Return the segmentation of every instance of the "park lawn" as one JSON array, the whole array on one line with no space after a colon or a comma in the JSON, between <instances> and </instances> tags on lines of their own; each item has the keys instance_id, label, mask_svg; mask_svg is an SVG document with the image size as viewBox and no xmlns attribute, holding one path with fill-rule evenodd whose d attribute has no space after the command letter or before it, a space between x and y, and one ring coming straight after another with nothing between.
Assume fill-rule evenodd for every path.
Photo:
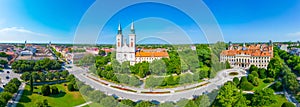
<instances>
[{"instance_id":1,"label":"park lawn","mask_svg":"<svg viewBox=\"0 0 300 107\"><path fill-rule=\"evenodd\" d=\"M259 85L254 87L252 90L253 91L259 90L264 88L270 84L272 83L266 83L262 82L265 80L263 79L259 79Z\"/></svg>"},{"instance_id":2,"label":"park lawn","mask_svg":"<svg viewBox=\"0 0 300 107\"><path fill-rule=\"evenodd\" d=\"M65 83L60 83L62 84L54 84L58 89L63 91L63 92L57 95L43 96L38 94L38 92L40 92L42 86L34 86L38 88L33 90L35 91L32 94L30 91L30 86L28 85L26 85L25 89L23 92L23 94L18 104L17 103L17 107L30 107L35 106L35 102L38 102L36 101L47 99L48 103L49 106L56 107L71 107L79 105L85 103L85 101L79 92L71 92L67 90L67 86L64 86ZM52 84L51 86L53 86Z\"/></svg>"},{"instance_id":3,"label":"park lawn","mask_svg":"<svg viewBox=\"0 0 300 107\"><path fill-rule=\"evenodd\" d=\"M284 95L276 95L277 102L272 104L268 106L263 106L266 107L281 107L281 105L285 102L287 102L287 100ZM245 94L243 95L247 98L246 99L251 101L251 99L253 96L253 94ZM250 103L249 107L251 105Z\"/></svg>"},{"instance_id":4,"label":"park lawn","mask_svg":"<svg viewBox=\"0 0 300 107\"><path fill-rule=\"evenodd\" d=\"M281 105L285 102L287 102L287 100L284 95L276 95L277 97L277 102L273 104L272 104L269 106L267 107L281 107Z\"/></svg>"}]
</instances>

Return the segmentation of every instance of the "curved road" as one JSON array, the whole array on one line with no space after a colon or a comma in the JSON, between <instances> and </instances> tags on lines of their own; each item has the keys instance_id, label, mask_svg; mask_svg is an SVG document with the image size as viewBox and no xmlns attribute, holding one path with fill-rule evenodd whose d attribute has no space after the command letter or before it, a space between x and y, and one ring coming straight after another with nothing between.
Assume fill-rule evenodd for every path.
<instances>
[{"instance_id":1,"label":"curved road","mask_svg":"<svg viewBox=\"0 0 300 107\"><path fill-rule=\"evenodd\" d=\"M67 68L70 72L72 74L81 81L88 85L97 90L100 90L106 94L111 95L115 95L121 98L125 99L129 99L135 101L144 100L148 101L155 100L161 102L172 101L176 102L183 98L189 99L193 98L193 96L197 95L201 95L204 93L210 92L218 88L228 81L231 81L233 78L233 76L229 76L228 73L232 71L238 71L239 73L240 74L235 77L241 77L246 75L245 71L238 69L230 69L219 71L215 78L208 80L209 84L207 84L204 86L188 90L186 90L178 92L174 92L163 94L147 94L139 93L140 91L139 89L138 92L131 92L122 90L115 88L110 87L111 84L107 85L102 84L88 77L87 76L87 75L91 76L84 70L78 67L74 66L71 68Z\"/></svg>"}]
</instances>

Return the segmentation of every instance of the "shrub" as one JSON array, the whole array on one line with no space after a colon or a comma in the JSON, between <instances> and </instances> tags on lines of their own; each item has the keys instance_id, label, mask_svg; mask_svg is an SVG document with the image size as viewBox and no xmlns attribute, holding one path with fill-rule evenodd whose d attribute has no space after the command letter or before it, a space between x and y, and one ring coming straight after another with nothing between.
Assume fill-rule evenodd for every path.
<instances>
[{"instance_id":1,"label":"shrub","mask_svg":"<svg viewBox=\"0 0 300 107\"><path fill-rule=\"evenodd\" d=\"M255 86L258 86L259 84L259 78L257 77L255 77L253 81L252 80L252 84Z\"/></svg>"},{"instance_id":2,"label":"shrub","mask_svg":"<svg viewBox=\"0 0 300 107\"><path fill-rule=\"evenodd\" d=\"M275 90L273 91L282 91L282 87L283 89L282 84L280 81L278 81L270 87L273 89Z\"/></svg>"},{"instance_id":3,"label":"shrub","mask_svg":"<svg viewBox=\"0 0 300 107\"><path fill-rule=\"evenodd\" d=\"M244 90L249 91L253 89L255 87L249 82L243 82L240 84L240 88Z\"/></svg>"},{"instance_id":4,"label":"shrub","mask_svg":"<svg viewBox=\"0 0 300 107\"><path fill-rule=\"evenodd\" d=\"M67 86L69 91L75 91L74 85L72 84L68 84L68 86Z\"/></svg>"},{"instance_id":5,"label":"shrub","mask_svg":"<svg viewBox=\"0 0 300 107\"><path fill-rule=\"evenodd\" d=\"M262 82L269 83L270 83L274 81L274 79L272 78L268 78L266 79Z\"/></svg>"},{"instance_id":6,"label":"shrub","mask_svg":"<svg viewBox=\"0 0 300 107\"><path fill-rule=\"evenodd\" d=\"M57 87L56 86L52 86L51 89L53 95L58 94L59 94L59 91Z\"/></svg>"},{"instance_id":7,"label":"shrub","mask_svg":"<svg viewBox=\"0 0 300 107\"><path fill-rule=\"evenodd\" d=\"M51 92L50 91L50 86L46 84L47 85L43 85L41 89L41 92L43 96L49 96Z\"/></svg>"},{"instance_id":8,"label":"shrub","mask_svg":"<svg viewBox=\"0 0 300 107\"><path fill-rule=\"evenodd\" d=\"M253 82L254 81L254 77L256 77L251 74L249 74L247 78L249 82Z\"/></svg>"},{"instance_id":9,"label":"shrub","mask_svg":"<svg viewBox=\"0 0 300 107\"><path fill-rule=\"evenodd\" d=\"M259 73L258 75L257 71L252 71L251 74L255 77L259 77Z\"/></svg>"},{"instance_id":10,"label":"shrub","mask_svg":"<svg viewBox=\"0 0 300 107\"><path fill-rule=\"evenodd\" d=\"M240 82L238 78L239 77L235 77L234 76L233 81L237 87L238 84L239 86L239 82Z\"/></svg>"},{"instance_id":11,"label":"shrub","mask_svg":"<svg viewBox=\"0 0 300 107\"><path fill-rule=\"evenodd\" d=\"M247 77L245 76L243 77L241 77L241 79L240 83L247 82L248 82Z\"/></svg>"}]
</instances>

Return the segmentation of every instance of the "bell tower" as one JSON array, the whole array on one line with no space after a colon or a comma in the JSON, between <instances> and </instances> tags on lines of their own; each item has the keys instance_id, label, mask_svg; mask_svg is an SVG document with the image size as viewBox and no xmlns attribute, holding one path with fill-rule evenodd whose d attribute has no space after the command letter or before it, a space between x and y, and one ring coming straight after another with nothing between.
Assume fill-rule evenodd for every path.
<instances>
[{"instance_id":1,"label":"bell tower","mask_svg":"<svg viewBox=\"0 0 300 107\"><path fill-rule=\"evenodd\" d=\"M129 57L131 66L132 65L136 64L135 63L135 54L136 48L135 50L136 46L136 37L134 25L134 23L132 20L130 31L131 29L131 33L129 35L129 47L130 51L129 49L130 56Z\"/></svg>"},{"instance_id":2,"label":"bell tower","mask_svg":"<svg viewBox=\"0 0 300 107\"><path fill-rule=\"evenodd\" d=\"M122 56L123 51L122 53L123 49L122 51L123 42L123 38L121 25L119 22L118 29L118 33L116 37L116 53L117 51L116 58L119 62L120 61L123 59Z\"/></svg>"}]
</instances>

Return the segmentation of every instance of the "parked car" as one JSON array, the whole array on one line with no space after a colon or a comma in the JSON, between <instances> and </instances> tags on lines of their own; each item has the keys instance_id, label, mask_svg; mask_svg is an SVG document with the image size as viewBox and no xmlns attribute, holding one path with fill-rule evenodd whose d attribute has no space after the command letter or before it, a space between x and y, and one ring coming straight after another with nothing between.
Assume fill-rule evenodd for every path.
<instances>
[{"instance_id":1,"label":"parked car","mask_svg":"<svg viewBox=\"0 0 300 107\"><path fill-rule=\"evenodd\" d=\"M6 76L6 79L9 79L9 76Z\"/></svg>"},{"instance_id":2,"label":"parked car","mask_svg":"<svg viewBox=\"0 0 300 107\"><path fill-rule=\"evenodd\" d=\"M7 73L10 73L8 70Z\"/></svg>"}]
</instances>

